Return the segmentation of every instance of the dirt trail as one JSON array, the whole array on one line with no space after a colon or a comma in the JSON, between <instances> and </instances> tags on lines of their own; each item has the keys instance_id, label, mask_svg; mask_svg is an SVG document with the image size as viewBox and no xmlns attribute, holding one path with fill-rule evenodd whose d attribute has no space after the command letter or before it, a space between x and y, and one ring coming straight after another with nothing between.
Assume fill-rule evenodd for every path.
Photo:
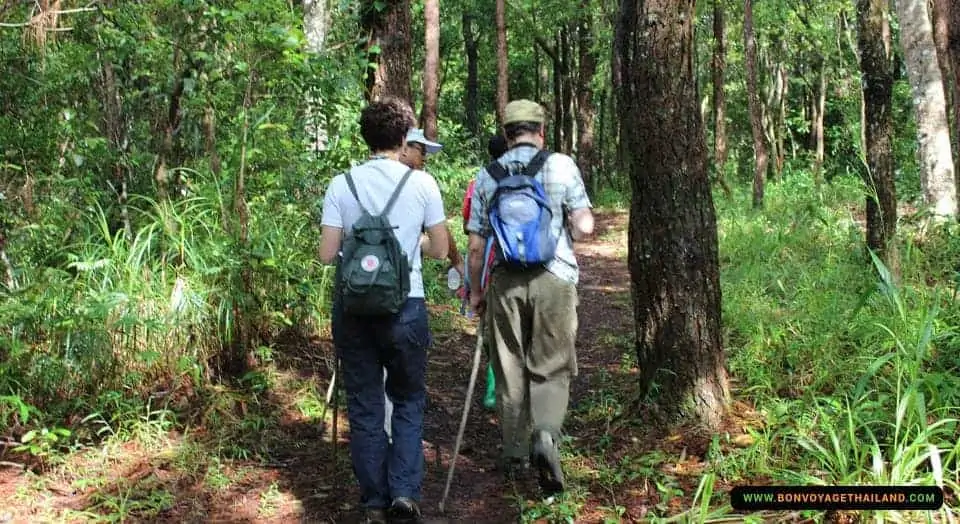
<instances>
[{"instance_id":1,"label":"dirt trail","mask_svg":"<svg viewBox=\"0 0 960 524\"><path fill-rule=\"evenodd\" d=\"M424 435L427 464L423 493L423 512L428 523L454 522L499 523L517 521L521 504L536 492L535 480L531 477L519 485L505 484L501 475L495 468L500 438L495 414L483 408L481 401L486 359L483 359L463 442L444 515L440 514L437 505L441 498L467 389L476 339L467 330L456 332L436 333L427 372L429 402L425 419ZM623 348L610 346L609 340L629 333L631 313L627 295L629 281L623 256L626 244L625 214L598 215L597 232L592 241L576 245L578 261L581 267L578 349L579 375L574 383L571 408L590 390L590 377L601 368L612 369L620 364ZM352 475L348 466L337 475L344 482L334 498L340 501L356 501L358 495L352 483ZM326 521L352 522L357 512L327 506L327 510L336 511L336 515L326 514ZM581 425L574 415L567 421L568 431L575 434ZM346 441L340 447L345 454Z\"/></svg>"},{"instance_id":2,"label":"dirt trail","mask_svg":"<svg viewBox=\"0 0 960 524\"><path fill-rule=\"evenodd\" d=\"M346 523L359 521L358 494L349 458L346 418L341 409L336 453L330 437L332 432L307 418L298 407L300 400L293 388L278 387L256 394L223 390L210 395L204 402L219 402L220 422L211 423L211 408L204 406L205 418L185 434L168 432L150 448L134 440L106 453L95 448L68 458L66 466L38 475L0 467L0 522L79 522L124 512L127 522ZM470 374L475 339L467 325L447 330L434 330L435 343L427 366L428 400L424 432L426 464L422 506L427 522L502 523L517 521L522 506L537 493L533 476L518 485L505 484L495 466L500 438L495 416L481 406L486 360L482 361L478 383L445 515L438 511ZM575 407L595 391L591 379L603 370L616 374L632 329L627 273L623 259L626 249L625 214L600 214L594 240L576 246L581 269L578 350L579 375L575 381L566 431L588 442L605 431L580 420ZM314 384L323 392L329 383L332 348L329 339L276 341L277 375ZM257 451L250 458L219 458L230 444ZM594 522L584 512L578 522ZM436 306L435 315L448 306Z\"/></svg>"}]
</instances>

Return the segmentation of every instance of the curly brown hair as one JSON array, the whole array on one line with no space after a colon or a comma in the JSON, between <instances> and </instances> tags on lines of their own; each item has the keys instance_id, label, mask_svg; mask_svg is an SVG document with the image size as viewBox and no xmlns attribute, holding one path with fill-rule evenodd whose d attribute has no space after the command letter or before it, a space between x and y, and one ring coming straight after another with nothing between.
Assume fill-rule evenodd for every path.
<instances>
[{"instance_id":1,"label":"curly brown hair","mask_svg":"<svg viewBox=\"0 0 960 524\"><path fill-rule=\"evenodd\" d=\"M410 128L414 127L416 122L413 111L405 101L394 97L384 97L376 101L372 102L363 109L360 115L360 129L361 135L371 151L383 151L395 149L403 145L406 135Z\"/></svg>"}]
</instances>

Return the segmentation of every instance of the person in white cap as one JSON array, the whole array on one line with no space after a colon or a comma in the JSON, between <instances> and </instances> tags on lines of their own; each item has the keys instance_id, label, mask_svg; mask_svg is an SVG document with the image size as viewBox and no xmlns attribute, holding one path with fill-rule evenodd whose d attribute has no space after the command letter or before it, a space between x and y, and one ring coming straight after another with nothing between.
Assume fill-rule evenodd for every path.
<instances>
[{"instance_id":1,"label":"person in white cap","mask_svg":"<svg viewBox=\"0 0 960 524\"><path fill-rule=\"evenodd\" d=\"M424 170L426 156L434 154L440 151L443 146L436 142L431 141L426 138L422 129L413 128L408 133L406 137L406 144L401 153L400 161L413 169Z\"/></svg>"},{"instance_id":2,"label":"person in white cap","mask_svg":"<svg viewBox=\"0 0 960 524\"><path fill-rule=\"evenodd\" d=\"M426 138L422 129L412 128L408 132L405 138L405 144L400 153L399 160L408 167L417 170L424 170L426 156L439 152L443 146ZM451 264L462 273L463 261L452 236L448 231L449 245L448 258ZM388 441L392 443L392 422L393 404L385 393L385 412L384 429L388 437ZM384 384L387 379L387 371L384 367Z\"/></svg>"}]
</instances>

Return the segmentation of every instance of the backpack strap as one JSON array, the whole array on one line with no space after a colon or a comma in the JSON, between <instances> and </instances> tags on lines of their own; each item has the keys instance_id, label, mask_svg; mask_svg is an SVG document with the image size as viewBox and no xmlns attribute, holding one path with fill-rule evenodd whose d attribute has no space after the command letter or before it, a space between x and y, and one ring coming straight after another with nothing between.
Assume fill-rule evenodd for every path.
<instances>
[{"instance_id":1,"label":"backpack strap","mask_svg":"<svg viewBox=\"0 0 960 524\"><path fill-rule=\"evenodd\" d=\"M543 167L547 159L551 154L551 152L542 148L537 153L524 168L524 174L531 177L535 176Z\"/></svg>"},{"instance_id":2,"label":"backpack strap","mask_svg":"<svg viewBox=\"0 0 960 524\"><path fill-rule=\"evenodd\" d=\"M523 171L525 175L533 177L541 170L547 159L551 154L549 150L541 149L536 154L527 164ZM499 182L509 174L500 162L496 160L487 165L485 169L497 183Z\"/></svg>"},{"instance_id":3,"label":"backpack strap","mask_svg":"<svg viewBox=\"0 0 960 524\"><path fill-rule=\"evenodd\" d=\"M385 206L382 211L380 215L386 217L392 208L394 204L398 197L401 190L411 175L413 171L412 167L404 174L390 198Z\"/></svg>"},{"instance_id":4,"label":"backpack strap","mask_svg":"<svg viewBox=\"0 0 960 524\"><path fill-rule=\"evenodd\" d=\"M396 201L401 190L414 170L411 168L404 174L390 198L381 213L381 215L387 215ZM345 178L351 193L364 213L370 214L360 201L355 184L351 176L351 171L349 171L345 174ZM374 167L376 169L382 173L383 171Z\"/></svg>"},{"instance_id":5,"label":"backpack strap","mask_svg":"<svg viewBox=\"0 0 960 524\"><path fill-rule=\"evenodd\" d=\"M351 175L352 171L353 170L349 170L345 175L346 182L351 193L355 199L357 203L360 208L364 213L369 214L369 213L360 200L358 195L357 190Z\"/></svg>"},{"instance_id":6,"label":"backpack strap","mask_svg":"<svg viewBox=\"0 0 960 524\"><path fill-rule=\"evenodd\" d=\"M490 174L494 181L499 182L503 179L507 177L508 174L506 170L500 162L495 160L486 166L485 170Z\"/></svg>"}]
</instances>

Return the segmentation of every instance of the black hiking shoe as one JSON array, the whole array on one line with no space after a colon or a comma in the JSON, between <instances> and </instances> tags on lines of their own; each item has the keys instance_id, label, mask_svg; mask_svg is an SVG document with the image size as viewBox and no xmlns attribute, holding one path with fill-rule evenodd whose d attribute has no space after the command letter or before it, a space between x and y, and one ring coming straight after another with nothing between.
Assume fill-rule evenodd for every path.
<instances>
[{"instance_id":1,"label":"black hiking shoe","mask_svg":"<svg viewBox=\"0 0 960 524\"><path fill-rule=\"evenodd\" d=\"M419 506L416 501L406 497L396 497L393 501L388 513L389 513L389 523L415 524L419 524L423 522Z\"/></svg>"},{"instance_id":2,"label":"black hiking shoe","mask_svg":"<svg viewBox=\"0 0 960 524\"><path fill-rule=\"evenodd\" d=\"M551 496L564 491L564 479L560 459L558 445L551 435L547 431L540 430L535 432L532 438L532 444L530 458L531 465L537 468L538 474L539 486L546 496Z\"/></svg>"},{"instance_id":3,"label":"black hiking shoe","mask_svg":"<svg viewBox=\"0 0 960 524\"><path fill-rule=\"evenodd\" d=\"M364 524L387 524L387 515L386 510L382 509L365 509L364 516L361 522Z\"/></svg>"}]
</instances>

